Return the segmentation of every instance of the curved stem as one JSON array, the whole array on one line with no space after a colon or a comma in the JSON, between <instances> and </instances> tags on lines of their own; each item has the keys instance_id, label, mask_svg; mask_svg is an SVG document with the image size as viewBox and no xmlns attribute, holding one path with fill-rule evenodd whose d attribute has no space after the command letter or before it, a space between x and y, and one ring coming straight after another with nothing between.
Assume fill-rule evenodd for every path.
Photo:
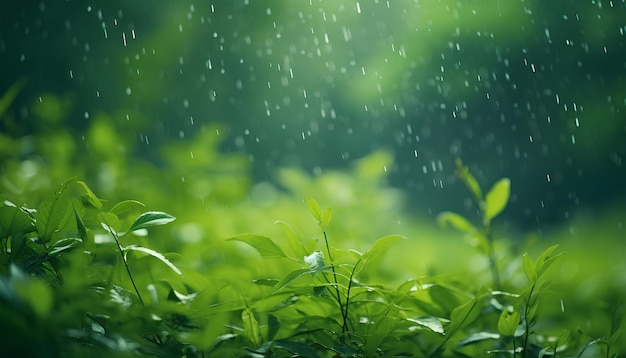
<instances>
[{"instance_id":1,"label":"curved stem","mask_svg":"<svg viewBox=\"0 0 626 358\"><path fill-rule=\"evenodd\" d=\"M119 239L114 230L109 226L105 224L105 225L115 241L125 267L132 284L142 306L146 306L141 296L135 283L124 255L124 252L119 242Z\"/></svg>"}]
</instances>

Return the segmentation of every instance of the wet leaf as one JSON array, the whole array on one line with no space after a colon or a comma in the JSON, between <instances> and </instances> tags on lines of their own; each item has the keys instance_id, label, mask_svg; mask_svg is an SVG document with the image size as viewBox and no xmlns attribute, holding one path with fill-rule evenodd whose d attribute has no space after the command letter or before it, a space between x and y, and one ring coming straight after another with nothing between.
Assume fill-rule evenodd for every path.
<instances>
[{"instance_id":1,"label":"wet leaf","mask_svg":"<svg viewBox=\"0 0 626 358\"><path fill-rule=\"evenodd\" d=\"M162 254L154 250L146 248L141 246L135 245L131 245L123 248L123 252L130 251L135 251L142 252L151 256L159 260L165 264L176 273L179 275L182 275L182 272L170 261Z\"/></svg>"},{"instance_id":2,"label":"wet leaf","mask_svg":"<svg viewBox=\"0 0 626 358\"><path fill-rule=\"evenodd\" d=\"M154 226L163 225L175 220L175 217L163 212L150 211L142 214L134 221L129 230L130 232Z\"/></svg>"},{"instance_id":3,"label":"wet leaf","mask_svg":"<svg viewBox=\"0 0 626 358\"><path fill-rule=\"evenodd\" d=\"M406 320L410 322L415 323L432 331L439 334L444 334L444 331L441 319L436 317L428 316L416 318L407 318Z\"/></svg>"},{"instance_id":4,"label":"wet leaf","mask_svg":"<svg viewBox=\"0 0 626 358\"><path fill-rule=\"evenodd\" d=\"M77 181L76 184L81 188L83 192L83 196L90 205L99 210L102 209L102 204L101 202L93 192L87 185L85 182L81 181Z\"/></svg>"}]
</instances>

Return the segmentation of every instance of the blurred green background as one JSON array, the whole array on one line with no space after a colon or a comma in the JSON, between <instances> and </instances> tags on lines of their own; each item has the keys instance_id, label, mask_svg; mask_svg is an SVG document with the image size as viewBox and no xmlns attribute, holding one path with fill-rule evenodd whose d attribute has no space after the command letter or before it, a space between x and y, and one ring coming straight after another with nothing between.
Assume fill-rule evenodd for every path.
<instances>
[{"instance_id":1,"label":"blurred green background","mask_svg":"<svg viewBox=\"0 0 626 358\"><path fill-rule=\"evenodd\" d=\"M85 180L100 197L116 200L133 198L178 216L176 238L196 243L210 237L219 240L243 231L276 232L273 221L291 219L301 225L309 221L301 199L307 195L336 210L338 236L359 243L392 232L435 238L442 233L430 227L441 210L454 210L477 219L469 194L454 173L454 158L463 158L485 188L504 175L512 179L512 198L501 222L512 238L555 231L568 239L601 221L598 233L623 249L624 156L626 152L625 4L619 1L404 1L119 1L95 2L7 1L0 4L0 131L0 192L16 203L35 206L44 194L73 175ZM457 242L446 243L441 251L465 248Z\"/></svg>"}]
</instances>

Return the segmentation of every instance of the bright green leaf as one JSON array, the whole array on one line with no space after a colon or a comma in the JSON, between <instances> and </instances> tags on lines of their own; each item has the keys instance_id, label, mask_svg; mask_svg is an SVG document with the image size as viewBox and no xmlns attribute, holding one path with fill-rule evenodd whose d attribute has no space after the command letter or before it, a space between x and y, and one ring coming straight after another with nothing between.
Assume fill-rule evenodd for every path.
<instances>
[{"instance_id":1,"label":"bright green leaf","mask_svg":"<svg viewBox=\"0 0 626 358\"><path fill-rule=\"evenodd\" d=\"M118 203L112 208L109 212L121 217L130 213L141 211L145 208L145 204L135 200L126 200Z\"/></svg>"},{"instance_id":2,"label":"bright green leaf","mask_svg":"<svg viewBox=\"0 0 626 358\"><path fill-rule=\"evenodd\" d=\"M76 182L82 190L83 191L83 195L87 202L93 206L95 208L99 210L102 209L102 204L101 202L93 192L87 185L84 181L78 181Z\"/></svg>"},{"instance_id":3,"label":"bright green leaf","mask_svg":"<svg viewBox=\"0 0 626 358\"><path fill-rule=\"evenodd\" d=\"M309 197L305 198L305 200L309 208L311 213L317 221L318 220L321 224L321 211L319 203L314 199Z\"/></svg>"},{"instance_id":4,"label":"bright green leaf","mask_svg":"<svg viewBox=\"0 0 626 358\"><path fill-rule=\"evenodd\" d=\"M536 270L535 265L530 257L526 252L523 256L523 267L525 274L527 278L531 284L535 282L537 279L537 274Z\"/></svg>"},{"instance_id":5,"label":"bright green leaf","mask_svg":"<svg viewBox=\"0 0 626 358\"><path fill-rule=\"evenodd\" d=\"M551 254L558 248L559 244L555 244L544 251L538 258L536 263L536 267L537 277L539 277L551 266L555 259L565 254L563 253L559 253L555 255Z\"/></svg>"},{"instance_id":6,"label":"bright green leaf","mask_svg":"<svg viewBox=\"0 0 626 358\"><path fill-rule=\"evenodd\" d=\"M263 235L249 234L241 234L228 239L229 240L240 241L245 243L251 246L258 251L261 256L265 258L282 258L287 257L284 253L282 249L271 239Z\"/></svg>"},{"instance_id":7,"label":"bright green leaf","mask_svg":"<svg viewBox=\"0 0 626 358\"><path fill-rule=\"evenodd\" d=\"M328 208L324 210L321 215L320 222L321 225L324 230L327 228L332 218L332 209L330 208Z\"/></svg>"},{"instance_id":8,"label":"bright green leaf","mask_svg":"<svg viewBox=\"0 0 626 358\"><path fill-rule=\"evenodd\" d=\"M520 321L520 315L519 311L515 310L510 306L503 310L498 321L497 327L500 334L507 337L513 337L519 325Z\"/></svg>"},{"instance_id":9,"label":"bright green leaf","mask_svg":"<svg viewBox=\"0 0 626 358\"><path fill-rule=\"evenodd\" d=\"M508 202L510 194L510 180L507 178L503 178L496 182L490 190L486 195L485 200L485 219L489 222L495 217L502 212L506 206Z\"/></svg>"},{"instance_id":10,"label":"bright green leaf","mask_svg":"<svg viewBox=\"0 0 626 358\"><path fill-rule=\"evenodd\" d=\"M437 222L442 226L449 225L455 229L462 232L468 233L472 233L478 230L464 217L459 214L452 212L446 211L441 213L437 217Z\"/></svg>"},{"instance_id":11,"label":"bright green leaf","mask_svg":"<svg viewBox=\"0 0 626 358\"><path fill-rule=\"evenodd\" d=\"M106 212L102 212L97 214L97 218L107 230L111 229L116 232L120 231L121 229L121 223L119 219L116 214Z\"/></svg>"},{"instance_id":12,"label":"bright green leaf","mask_svg":"<svg viewBox=\"0 0 626 358\"><path fill-rule=\"evenodd\" d=\"M163 212L158 212L153 211L149 212L146 212L142 214L134 221L129 230L129 232L154 226L163 225L175 220L175 217Z\"/></svg>"},{"instance_id":13,"label":"bright green leaf","mask_svg":"<svg viewBox=\"0 0 626 358\"><path fill-rule=\"evenodd\" d=\"M473 195L477 202L482 202L483 198L482 191L478 182L471 172L469 171L468 167L465 166L460 159L456 159L457 174L459 177L465 184Z\"/></svg>"},{"instance_id":14,"label":"bright green leaf","mask_svg":"<svg viewBox=\"0 0 626 358\"><path fill-rule=\"evenodd\" d=\"M162 254L154 250L146 248L141 246L135 245L131 245L123 248L123 252L130 251L135 251L142 252L151 256L159 260L165 264L175 272L179 275L182 275L182 272L170 261Z\"/></svg>"},{"instance_id":15,"label":"bright green leaf","mask_svg":"<svg viewBox=\"0 0 626 358\"><path fill-rule=\"evenodd\" d=\"M247 306L242 312L241 319L242 317L244 331L246 335L251 341L255 347L259 347L261 340L259 325L257 320L254 315L253 311Z\"/></svg>"},{"instance_id":16,"label":"bright green leaf","mask_svg":"<svg viewBox=\"0 0 626 358\"><path fill-rule=\"evenodd\" d=\"M406 320L410 322L415 323L423 327L427 328L433 332L444 335L444 331L442 323L442 319L436 317L428 316L416 318L407 318Z\"/></svg>"},{"instance_id":17,"label":"bright green leaf","mask_svg":"<svg viewBox=\"0 0 626 358\"><path fill-rule=\"evenodd\" d=\"M282 289L303 276L311 273L311 269L298 269L300 270L296 270L292 271L284 277L277 283L275 284L274 288L273 293L275 293Z\"/></svg>"}]
</instances>

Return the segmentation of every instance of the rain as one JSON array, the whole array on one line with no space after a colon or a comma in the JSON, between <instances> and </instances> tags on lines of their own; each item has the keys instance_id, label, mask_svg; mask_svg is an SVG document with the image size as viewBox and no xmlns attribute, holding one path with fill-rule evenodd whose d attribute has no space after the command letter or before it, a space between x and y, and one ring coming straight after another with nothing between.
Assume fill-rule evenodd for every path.
<instances>
[{"instance_id":1,"label":"rain","mask_svg":"<svg viewBox=\"0 0 626 358\"><path fill-rule=\"evenodd\" d=\"M478 203L460 172L466 166L485 193L501 178L511 179L507 206L492 223L497 247L508 245L512 270L523 264L520 258L533 245L544 248L555 242L572 255L559 271L560 282L571 283L574 272L580 272L590 291L624 295L624 289L612 289L626 283L624 253L626 122L626 2L617 0L573 0L560 3L523 0L455 1L261 1L91 2L3 2L0 13L0 199L35 209L43 196L71 178L86 182L98 197L114 203L132 198L151 210L170 213L178 219L167 226L155 248L182 255L187 268L257 279L248 272L230 270L232 263L252 260L252 253L225 240L241 233L255 232L273 238L284 234L324 242L303 198L311 197L334 212L328 231L344 246L363 252L379 237L395 233L409 238L392 254L408 267L397 279L440 273L447 268L464 272L450 257L465 255L471 272L488 273L487 262L478 254L467 254L469 238L437 224L442 212L453 211L479 226L484 222L484 203ZM582 303L557 296L554 310L565 313ZM590 263L579 267L575 261L589 249ZM323 245L306 254L330 258ZM615 281L607 284L598 272L611 272Z\"/></svg>"}]
</instances>

